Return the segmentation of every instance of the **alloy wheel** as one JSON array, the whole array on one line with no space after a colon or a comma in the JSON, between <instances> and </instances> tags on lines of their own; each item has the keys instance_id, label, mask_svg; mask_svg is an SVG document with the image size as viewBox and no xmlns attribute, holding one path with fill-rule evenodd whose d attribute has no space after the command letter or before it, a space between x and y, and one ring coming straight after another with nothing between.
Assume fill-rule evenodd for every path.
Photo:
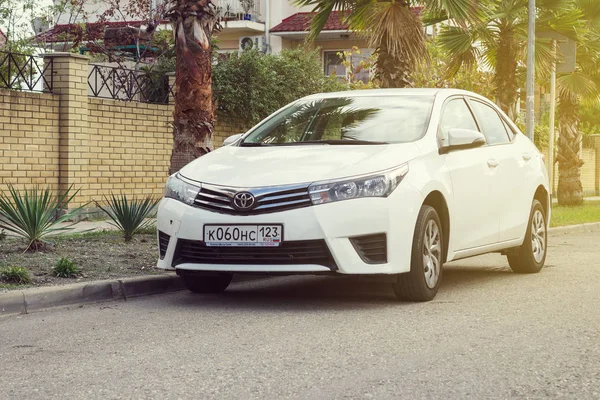
<instances>
[{"instance_id":1,"label":"alloy wheel","mask_svg":"<svg viewBox=\"0 0 600 400\"><path fill-rule=\"evenodd\" d=\"M536 210L532 218L531 235L533 256L536 262L541 263L545 255L546 247L546 237L545 220L543 215L540 210Z\"/></svg>"},{"instance_id":2,"label":"alloy wheel","mask_svg":"<svg viewBox=\"0 0 600 400\"><path fill-rule=\"evenodd\" d=\"M430 220L427 224L424 234L423 249L423 261L425 281L430 290L436 286L440 275L441 267L441 256L442 250L440 230L438 225L435 220Z\"/></svg>"}]
</instances>

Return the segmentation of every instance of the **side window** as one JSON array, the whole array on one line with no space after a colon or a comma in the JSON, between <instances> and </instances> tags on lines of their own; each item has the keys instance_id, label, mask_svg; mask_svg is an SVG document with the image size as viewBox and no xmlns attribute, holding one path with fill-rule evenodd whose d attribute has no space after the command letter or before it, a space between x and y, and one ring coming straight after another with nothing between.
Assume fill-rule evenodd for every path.
<instances>
[{"instance_id":1,"label":"side window","mask_svg":"<svg viewBox=\"0 0 600 400\"><path fill-rule=\"evenodd\" d=\"M441 119L440 125L440 129L442 136L444 139L448 137L448 131L455 128L475 130L478 131L477 125L469 108L463 99L452 99L445 105Z\"/></svg>"},{"instance_id":2,"label":"side window","mask_svg":"<svg viewBox=\"0 0 600 400\"><path fill-rule=\"evenodd\" d=\"M496 111L491 107L485 104L475 100L471 100L470 102L477 116L488 144L492 145L497 144L509 143L510 140L504 123Z\"/></svg>"}]
</instances>

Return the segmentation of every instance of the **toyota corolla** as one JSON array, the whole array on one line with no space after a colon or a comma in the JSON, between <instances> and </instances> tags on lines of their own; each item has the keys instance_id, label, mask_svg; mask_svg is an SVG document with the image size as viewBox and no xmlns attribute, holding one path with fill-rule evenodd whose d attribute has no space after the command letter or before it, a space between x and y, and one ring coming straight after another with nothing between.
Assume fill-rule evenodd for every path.
<instances>
[{"instance_id":1,"label":"toyota corolla","mask_svg":"<svg viewBox=\"0 0 600 400\"><path fill-rule=\"evenodd\" d=\"M246 133L228 138L224 146L194 161L169 178L158 213L159 268L177 271L190 291L206 293L222 292L228 287L234 273L301 274L387 274L398 299L415 301L433 300L441 283L443 263L491 252L504 253L513 272L538 273L545 263L551 206L548 179L541 153L507 116L490 101L474 93L449 89L388 89L320 94L299 99L274 113Z\"/></svg>"}]
</instances>

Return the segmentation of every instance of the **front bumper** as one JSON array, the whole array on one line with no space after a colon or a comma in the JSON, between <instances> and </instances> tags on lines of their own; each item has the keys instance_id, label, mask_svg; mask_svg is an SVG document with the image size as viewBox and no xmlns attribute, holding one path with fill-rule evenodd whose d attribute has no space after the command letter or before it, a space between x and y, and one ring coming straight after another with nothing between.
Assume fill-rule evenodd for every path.
<instances>
[{"instance_id":1,"label":"front bumper","mask_svg":"<svg viewBox=\"0 0 600 400\"><path fill-rule=\"evenodd\" d=\"M163 199L159 206L157 224L164 257L158 259L157 267L168 270L181 269L185 270L271 273L310 273L335 272L345 274L392 274L410 271L411 248L416 219L423 200L421 193L407 183L403 183L387 198L362 198L267 214L250 216L228 215L193 207L172 199ZM228 263L215 259L212 263L203 251L203 224L284 224L283 246L277 252L284 254L289 245L289 259L296 257L294 263L280 262L259 263L255 261ZM383 261L371 263L363 257L352 238L384 234L388 254ZM312 263L310 256L300 257L303 245L317 246L322 242L331 257L331 263L327 263L320 257L318 263ZM191 246L198 246L195 251L203 255L202 262L180 262L179 253L182 245ZM241 253L236 253L238 259L251 250L240 249ZM312 247L307 247L305 254L316 250Z\"/></svg>"}]
</instances>

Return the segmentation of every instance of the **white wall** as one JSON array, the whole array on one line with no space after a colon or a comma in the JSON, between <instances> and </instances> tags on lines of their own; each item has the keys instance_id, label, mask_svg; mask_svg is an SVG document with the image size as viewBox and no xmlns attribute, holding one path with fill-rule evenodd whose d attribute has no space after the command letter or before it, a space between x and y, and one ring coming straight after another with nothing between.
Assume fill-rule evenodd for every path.
<instances>
[{"instance_id":1,"label":"white wall","mask_svg":"<svg viewBox=\"0 0 600 400\"><path fill-rule=\"evenodd\" d=\"M87 14L87 22L96 22L102 13L110 7L106 0L85 0L83 8ZM72 16L70 11L68 11L57 17L57 24L79 23L84 22L82 13L74 20L75 15ZM139 20L139 17L127 15L123 10L128 3L128 0L120 0L120 7L127 21L128 20ZM123 16L118 12L111 18L108 19L112 21L124 21ZM54 0L55 4L61 0Z\"/></svg>"}]
</instances>

